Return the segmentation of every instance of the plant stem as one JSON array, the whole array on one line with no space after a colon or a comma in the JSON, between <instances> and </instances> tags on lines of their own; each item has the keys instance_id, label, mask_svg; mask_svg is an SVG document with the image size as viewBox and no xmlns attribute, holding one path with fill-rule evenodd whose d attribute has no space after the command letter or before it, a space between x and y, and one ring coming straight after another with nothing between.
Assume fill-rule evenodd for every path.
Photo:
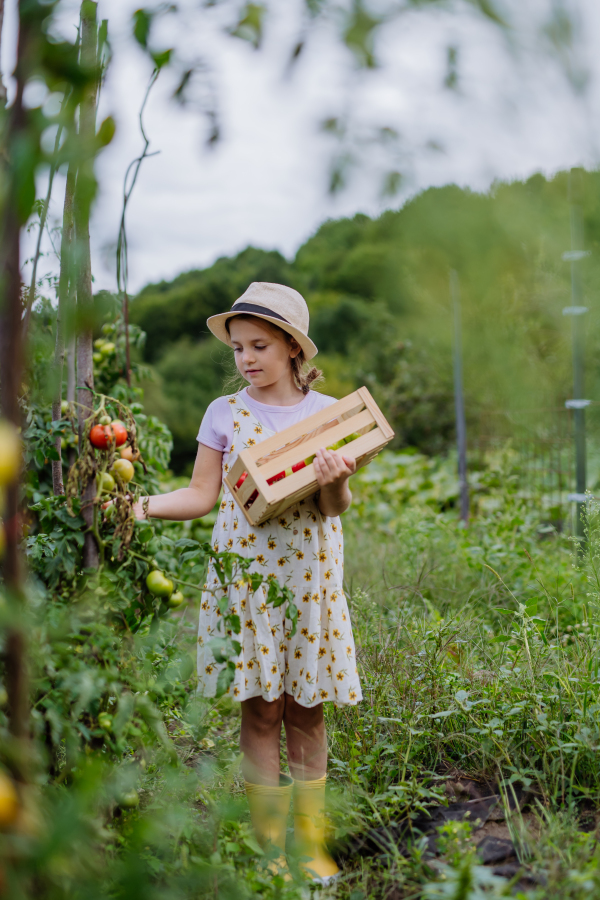
<instances>
[{"instance_id":1,"label":"plant stem","mask_svg":"<svg viewBox=\"0 0 600 900\"><path fill-rule=\"evenodd\" d=\"M61 418L61 405L63 372L65 353L65 321L70 299L72 295L73 271L72 261L74 221L73 214L73 205L76 181L76 171L75 164L71 162L68 169L63 210L63 222L61 244L61 259L58 289L58 302L54 364L56 384L52 410L53 422ZM64 495L60 435L56 435L55 446L60 459L52 461L53 491L55 495Z\"/></svg>"}]
</instances>

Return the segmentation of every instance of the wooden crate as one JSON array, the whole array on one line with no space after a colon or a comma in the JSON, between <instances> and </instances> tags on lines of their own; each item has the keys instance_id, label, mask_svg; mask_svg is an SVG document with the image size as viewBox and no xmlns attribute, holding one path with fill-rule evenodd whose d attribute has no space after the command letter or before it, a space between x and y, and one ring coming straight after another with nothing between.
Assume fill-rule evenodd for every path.
<instances>
[{"instance_id":1,"label":"wooden crate","mask_svg":"<svg viewBox=\"0 0 600 900\"><path fill-rule=\"evenodd\" d=\"M241 451L225 477L225 482L249 523L256 526L279 514L296 503L314 494L318 489L313 463L278 480L269 481L312 455L320 448L334 444L343 438L356 433L357 437L339 449L342 454L356 459L358 468L366 466L393 437L394 433L366 387L362 387L343 399L277 434Z\"/></svg>"}]
</instances>

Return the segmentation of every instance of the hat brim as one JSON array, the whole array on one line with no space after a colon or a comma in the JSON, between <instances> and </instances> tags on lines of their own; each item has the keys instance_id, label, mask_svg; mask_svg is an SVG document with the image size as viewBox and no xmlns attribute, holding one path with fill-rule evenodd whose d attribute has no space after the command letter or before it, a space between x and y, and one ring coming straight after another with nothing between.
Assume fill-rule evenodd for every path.
<instances>
[{"instance_id":1,"label":"hat brim","mask_svg":"<svg viewBox=\"0 0 600 900\"><path fill-rule=\"evenodd\" d=\"M246 310L235 311L231 310L227 312L209 317L207 321L208 328L215 337L230 347L233 347L230 335L226 328L226 321L238 315L249 315L270 322L295 338L302 349L306 360L312 359L319 351L310 338L298 329L281 319L258 313L251 313Z\"/></svg>"}]
</instances>

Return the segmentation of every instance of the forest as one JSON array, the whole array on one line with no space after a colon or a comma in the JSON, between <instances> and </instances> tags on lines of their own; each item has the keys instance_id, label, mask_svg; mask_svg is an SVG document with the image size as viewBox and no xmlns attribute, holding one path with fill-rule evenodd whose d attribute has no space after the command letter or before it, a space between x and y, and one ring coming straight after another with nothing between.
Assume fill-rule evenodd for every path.
<instances>
[{"instance_id":1,"label":"forest","mask_svg":"<svg viewBox=\"0 0 600 900\"><path fill-rule=\"evenodd\" d=\"M322 389L338 398L365 383L388 413L397 435L395 447L415 447L426 453L447 452L454 440L454 411L452 395L452 317L449 278L451 268L459 274L462 307L464 379L469 430L477 436L482 430L499 437L514 436L515 426L530 434L551 432L561 428L551 411L562 407L571 390L571 322L561 312L570 303L570 265L561 258L571 245L568 173L562 172L549 179L537 174L524 183L497 184L485 195L454 187L432 188L374 220L362 215L323 224L289 262L275 251L248 248L232 259L220 258L208 269L183 273L171 282L145 286L132 303L131 317L147 334L142 360L151 366L154 379L144 384L147 405L167 422L174 438L173 469L180 471L193 460L199 423L206 405L221 392L229 374L227 355L205 328L206 317L229 307L251 281L278 281L304 292L311 312L311 333L320 349L318 363L327 378ZM581 172L579 187L583 210L585 247L591 254L583 263L584 294L591 296L598 273L597 250L600 233L597 172ZM586 385L592 397L598 388L598 311L593 302L586 320Z\"/></svg>"}]
</instances>

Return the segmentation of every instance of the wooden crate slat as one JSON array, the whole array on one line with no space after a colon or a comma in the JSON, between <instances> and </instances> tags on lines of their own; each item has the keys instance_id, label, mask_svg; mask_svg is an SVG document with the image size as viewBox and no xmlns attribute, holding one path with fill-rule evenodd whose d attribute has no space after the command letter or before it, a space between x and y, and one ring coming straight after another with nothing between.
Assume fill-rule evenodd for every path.
<instances>
[{"instance_id":1,"label":"wooden crate slat","mask_svg":"<svg viewBox=\"0 0 600 900\"><path fill-rule=\"evenodd\" d=\"M366 408L370 410L377 424L381 429L387 440L391 440L394 436L393 430L381 412L368 390L364 386L357 391L365 403Z\"/></svg>"},{"instance_id":2,"label":"wooden crate slat","mask_svg":"<svg viewBox=\"0 0 600 900\"><path fill-rule=\"evenodd\" d=\"M255 461L282 447L287 443L325 424L331 420L337 418L345 412L350 412L354 409L359 413L365 406L364 398L356 391L343 399L295 424L289 428L270 437L252 447L242 451Z\"/></svg>"},{"instance_id":3,"label":"wooden crate slat","mask_svg":"<svg viewBox=\"0 0 600 900\"><path fill-rule=\"evenodd\" d=\"M322 434L317 435L282 455L259 467L260 473L265 480L283 471L287 468L313 454L323 446L332 444L351 433L373 424L374 420L371 412L365 409L357 415L353 416ZM344 452L342 447L339 452Z\"/></svg>"}]
</instances>

